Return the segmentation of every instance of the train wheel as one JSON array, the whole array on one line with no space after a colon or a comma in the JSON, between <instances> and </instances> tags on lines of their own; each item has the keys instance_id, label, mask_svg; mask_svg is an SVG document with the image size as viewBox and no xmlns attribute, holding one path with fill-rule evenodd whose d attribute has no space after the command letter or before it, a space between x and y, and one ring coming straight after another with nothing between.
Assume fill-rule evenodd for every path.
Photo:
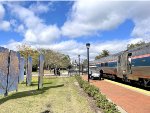
<instances>
[{"instance_id":1,"label":"train wheel","mask_svg":"<svg viewBox=\"0 0 150 113\"><path fill-rule=\"evenodd\" d=\"M111 75L113 76L112 79L115 80L116 79L116 75Z\"/></svg>"},{"instance_id":2,"label":"train wheel","mask_svg":"<svg viewBox=\"0 0 150 113\"><path fill-rule=\"evenodd\" d=\"M139 80L139 84L144 87L150 87L150 79L148 79L140 78Z\"/></svg>"},{"instance_id":3,"label":"train wheel","mask_svg":"<svg viewBox=\"0 0 150 113\"><path fill-rule=\"evenodd\" d=\"M143 79L144 85L144 87L150 87L150 79Z\"/></svg>"},{"instance_id":4,"label":"train wheel","mask_svg":"<svg viewBox=\"0 0 150 113\"><path fill-rule=\"evenodd\" d=\"M132 82L128 79L127 75L123 75L123 76L122 80L127 83L131 83Z\"/></svg>"}]
</instances>

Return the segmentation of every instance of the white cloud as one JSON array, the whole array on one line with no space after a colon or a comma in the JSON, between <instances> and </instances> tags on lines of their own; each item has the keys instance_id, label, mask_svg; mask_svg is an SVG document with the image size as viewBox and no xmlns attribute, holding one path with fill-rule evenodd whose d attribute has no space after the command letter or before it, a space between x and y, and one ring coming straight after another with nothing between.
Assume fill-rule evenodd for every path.
<instances>
[{"instance_id":1,"label":"white cloud","mask_svg":"<svg viewBox=\"0 0 150 113\"><path fill-rule=\"evenodd\" d=\"M19 42L16 41L12 39L5 45L0 45L1 46L7 48L11 50L17 50L17 46L21 45L23 43Z\"/></svg>"},{"instance_id":2,"label":"white cloud","mask_svg":"<svg viewBox=\"0 0 150 113\"><path fill-rule=\"evenodd\" d=\"M76 2L73 6L71 15L65 23L62 29L63 34L70 37L77 37L81 36L88 35L95 33L100 30L100 31L112 29L112 28L116 27L125 20L125 15L122 15L122 11L124 12L123 8L119 5L122 3L118 2L106 2L98 0L91 0L87 1L83 0L78 0L80 1L76 1ZM126 3L125 6L127 5Z\"/></svg>"},{"instance_id":3,"label":"white cloud","mask_svg":"<svg viewBox=\"0 0 150 113\"><path fill-rule=\"evenodd\" d=\"M5 10L2 4L0 2L0 20L3 19L4 13L5 15Z\"/></svg>"},{"instance_id":4,"label":"white cloud","mask_svg":"<svg viewBox=\"0 0 150 113\"><path fill-rule=\"evenodd\" d=\"M80 43L74 40L69 40L67 41L63 41L58 43L54 43L49 45L47 44L43 45L39 44L35 44L35 46L33 43L32 47L37 48L48 48L53 50L58 51L62 53L67 54L72 58L70 59L77 59L77 58L79 54L81 55L81 59L85 59L87 54L86 52L87 52L86 46L85 43L81 43L80 41ZM113 54L126 49L128 43L132 41L130 40L116 40L112 41L98 42L91 43L90 52L90 59L92 60L94 59L96 55L100 54L101 51L105 49L107 49L112 54Z\"/></svg>"},{"instance_id":5,"label":"white cloud","mask_svg":"<svg viewBox=\"0 0 150 113\"><path fill-rule=\"evenodd\" d=\"M25 30L24 25L20 24L22 25L19 25L16 29L17 32L24 32Z\"/></svg>"},{"instance_id":6,"label":"white cloud","mask_svg":"<svg viewBox=\"0 0 150 113\"><path fill-rule=\"evenodd\" d=\"M8 6L9 6L12 12L15 16L19 18L22 23L22 24L18 26L17 31L20 31L24 33L24 37L25 37L23 41L24 42L30 43L33 44L37 44L35 43L40 44L38 43L42 44L51 43L56 40L60 37L60 32L59 28L55 25L46 25L43 20L36 15L35 16L35 12L20 5L18 5L12 4L14 5L9 4Z\"/></svg>"},{"instance_id":7,"label":"white cloud","mask_svg":"<svg viewBox=\"0 0 150 113\"><path fill-rule=\"evenodd\" d=\"M37 14L44 13L48 12L50 10L50 6L52 6L52 2L51 2L44 4L46 3L37 2L36 3L31 5L29 8L30 10Z\"/></svg>"},{"instance_id":8,"label":"white cloud","mask_svg":"<svg viewBox=\"0 0 150 113\"><path fill-rule=\"evenodd\" d=\"M35 43L37 44L32 44L31 47L36 48L42 48L51 49L65 54L69 55L71 59L78 59L78 55L80 54L81 55L81 59L86 59L87 57L87 50L86 45L85 43L81 43L80 41L80 43L74 40L70 40L66 41L63 41L58 43L46 44L40 45L42 44ZM116 40L100 42L95 42L91 43L90 50L90 60L94 60L95 56L99 55L102 50L104 50L104 49L109 51L111 53L109 54L114 54L124 50L126 50L127 46L127 44L131 43L135 43L140 41L143 39L138 38L134 38L132 39L121 40ZM17 42L13 40L11 40L7 45L3 45L3 46L8 48L10 49L17 50L17 46L25 42Z\"/></svg>"},{"instance_id":9,"label":"white cloud","mask_svg":"<svg viewBox=\"0 0 150 113\"><path fill-rule=\"evenodd\" d=\"M131 36L136 37L143 37L141 38L148 37L150 34L150 12L149 14L150 6L150 1L111 1L91 0L77 0L73 6L72 9L70 16L66 22L64 24L61 29L62 30L62 34L69 37L74 38L82 36L85 36L92 35L98 32L99 33L103 31L105 31L113 29L117 27L127 19L131 19L134 22L135 26Z\"/></svg>"},{"instance_id":10,"label":"white cloud","mask_svg":"<svg viewBox=\"0 0 150 113\"><path fill-rule=\"evenodd\" d=\"M20 5L12 4L7 5L12 9L10 9L12 12L12 14L19 18L24 24L27 28L35 28L43 23L42 19L39 18L34 14L35 13L30 10Z\"/></svg>"},{"instance_id":11,"label":"white cloud","mask_svg":"<svg viewBox=\"0 0 150 113\"><path fill-rule=\"evenodd\" d=\"M9 22L5 20L3 20L5 14L5 10L2 4L0 2L0 30L7 31L10 29L10 22Z\"/></svg>"},{"instance_id":12,"label":"white cloud","mask_svg":"<svg viewBox=\"0 0 150 113\"><path fill-rule=\"evenodd\" d=\"M10 28L10 23L7 21L0 21L0 29L5 30L3 31L8 31Z\"/></svg>"},{"instance_id":13,"label":"white cloud","mask_svg":"<svg viewBox=\"0 0 150 113\"><path fill-rule=\"evenodd\" d=\"M145 19L144 19L140 21L136 21L136 25L133 30L131 35L134 37L138 38L142 38L143 40L147 42L150 41L150 17Z\"/></svg>"},{"instance_id":14,"label":"white cloud","mask_svg":"<svg viewBox=\"0 0 150 113\"><path fill-rule=\"evenodd\" d=\"M37 13L33 10L35 6L32 6L32 8L28 9L20 5L10 5L11 10L14 15L15 13L17 18L18 17L22 23L21 25L17 25L16 30L24 34L24 40L21 42L12 41L7 44L7 47L12 48L19 44L26 42L30 43L34 48L49 48L69 55L73 59L77 59L79 53L82 58L86 58L86 48L85 43L81 42L80 43L74 40L69 40L56 43L55 42L61 35L71 37L71 38L90 35L104 31L113 29L117 27L127 19L131 19L135 25L133 30L131 34L132 38L123 40L121 38L116 40L107 41L101 42L92 42L90 49L90 58L93 59L103 50L106 49L112 54L119 52L126 49L128 43L135 43L141 41L150 41L150 15L149 11L150 7L150 2L138 2L134 1L130 2L128 1L120 2L116 1L107 2L96 0L81 0L75 2L72 8L71 14L60 30L56 25L46 25L43 19L39 18L35 13ZM43 13L47 11L47 9L43 9Z\"/></svg>"},{"instance_id":15,"label":"white cloud","mask_svg":"<svg viewBox=\"0 0 150 113\"><path fill-rule=\"evenodd\" d=\"M40 28L36 29L28 29L25 34L25 38L24 41L27 42L35 43L36 45L36 43L39 44L43 44L50 43L57 39L57 37L58 39L60 35L59 30L57 27L58 26L52 25L48 26L41 26Z\"/></svg>"}]
</instances>

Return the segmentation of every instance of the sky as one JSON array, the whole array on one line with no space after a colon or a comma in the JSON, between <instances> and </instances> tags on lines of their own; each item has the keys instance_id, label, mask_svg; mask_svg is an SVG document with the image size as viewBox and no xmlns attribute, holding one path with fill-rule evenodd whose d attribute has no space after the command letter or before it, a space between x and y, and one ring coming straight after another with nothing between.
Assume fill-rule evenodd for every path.
<instances>
[{"instance_id":1,"label":"sky","mask_svg":"<svg viewBox=\"0 0 150 113\"><path fill-rule=\"evenodd\" d=\"M73 61L74 60L77 59L79 54L81 55L81 59L85 59L87 53L86 47L86 43L90 43L90 59L94 59L96 55L100 54L103 49L108 50L112 54L119 52L127 49L127 44L136 43L140 41L150 42L150 1L114 1L91 0L61 1L31 1L22 1L18 2L7 1L0 1L0 46L8 48L12 50L17 50L17 46L23 44L27 44L34 48L43 48L50 49L69 55Z\"/></svg>"}]
</instances>

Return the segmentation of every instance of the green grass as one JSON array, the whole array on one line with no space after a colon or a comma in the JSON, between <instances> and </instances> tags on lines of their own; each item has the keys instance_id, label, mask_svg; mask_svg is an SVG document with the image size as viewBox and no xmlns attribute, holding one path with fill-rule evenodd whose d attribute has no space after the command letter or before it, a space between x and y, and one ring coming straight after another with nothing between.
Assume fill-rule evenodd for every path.
<instances>
[{"instance_id":1,"label":"green grass","mask_svg":"<svg viewBox=\"0 0 150 113\"><path fill-rule=\"evenodd\" d=\"M74 85L74 81L75 83L76 81L74 77L67 78L61 77L44 77L44 80L43 89L39 90L37 90L37 77L33 77L32 80L32 85L27 87L25 84L26 83L19 84L18 91L19 92L10 92L8 96L7 97L3 97L3 95L0 95L0 113L48 113L45 111L50 111L50 113L93 113L89 105L86 97L82 96L79 92L79 91L78 87Z\"/></svg>"}]
</instances>

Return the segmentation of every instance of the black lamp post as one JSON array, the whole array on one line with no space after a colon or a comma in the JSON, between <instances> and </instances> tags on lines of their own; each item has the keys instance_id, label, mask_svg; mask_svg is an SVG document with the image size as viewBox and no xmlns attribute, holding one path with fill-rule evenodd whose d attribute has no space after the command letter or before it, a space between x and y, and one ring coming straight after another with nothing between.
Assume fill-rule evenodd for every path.
<instances>
[{"instance_id":1,"label":"black lamp post","mask_svg":"<svg viewBox=\"0 0 150 113\"><path fill-rule=\"evenodd\" d=\"M77 75L77 63L75 59L75 71Z\"/></svg>"},{"instance_id":2,"label":"black lamp post","mask_svg":"<svg viewBox=\"0 0 150 113\"><path fill-rule=\"evenodd\" d=\"M86 43L87 51L87 55L88 67L88 83L89 81L89 77L90 79L89 74L89 53L90 43Z\"/></svg>"},{"instance_id":3,"label":"black lamp post","mask_svg":"<svg viewBox=\"0 0 150 113\"><path fill-rule=\"evenodd\" d=\"M78 55L79 61L79 77L80 75L80 55Z\"/></svg>"},{"instance_id":4,"label":"black lamp post","mask_svg":"<svg viewBox=\"0 0 150 113\"><path fill-rule=\"evenodd\" d=\"M82 76L83 74L83 61L82 63Z\"/></svg>"}]
</instances>

